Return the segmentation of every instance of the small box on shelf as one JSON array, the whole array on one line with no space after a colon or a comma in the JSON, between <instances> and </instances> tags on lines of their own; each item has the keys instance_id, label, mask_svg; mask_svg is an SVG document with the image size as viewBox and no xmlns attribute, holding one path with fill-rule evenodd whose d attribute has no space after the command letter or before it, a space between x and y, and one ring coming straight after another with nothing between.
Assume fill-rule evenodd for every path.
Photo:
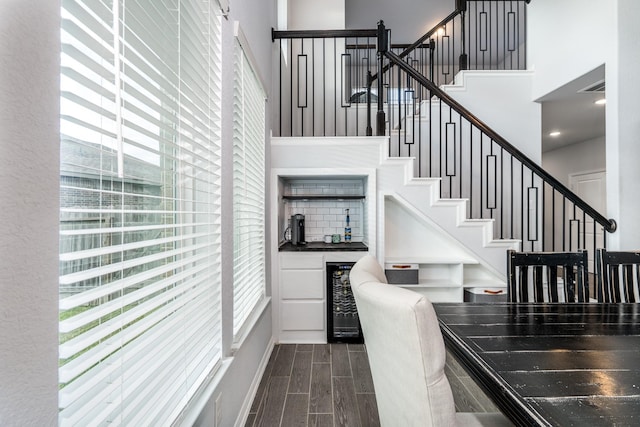
<instances>
[{"instance_id":1,"label":"small box on shelf","mask_svg":"<svg viewBox=\"0 0 640 427\"><path fill-rule=\"evenodd\" d=\"M506 288L492 287L476 287L472 288L465 288L463 298L464 302L493 303L503 302L507 302L507 292Z\"/></svg>"},{"instance_id":2,"label":"small box on shelf","mask_svg":"<svg viewBox=\"0 0 640 427\"><path fill-rule=\"evenodd\" d=\"M385 273L388 283L393 284L419 284L419 265L411 263L385 263Z\"/></svg>"}]
</instances>

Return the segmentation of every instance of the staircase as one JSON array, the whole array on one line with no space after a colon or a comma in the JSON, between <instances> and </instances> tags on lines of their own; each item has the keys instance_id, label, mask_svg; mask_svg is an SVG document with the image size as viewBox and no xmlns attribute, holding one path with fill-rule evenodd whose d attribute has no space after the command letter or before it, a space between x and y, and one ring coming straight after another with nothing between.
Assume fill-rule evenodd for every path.
<instances>
[{"instance_id":1,"label":"staircase","mask_svg":"<svg viewBox=\"0 0 640 427\"><path fill-rule=\"evenodd\" d=\"M521 24L504 26L499 39L514 41L513 45L505 43L503 51L490 54L483 47L482 31L467 31L486 18L488 11L459 0L453 13L410 46L393 45L381 20L376 30L350 30L295 32L273 32L287 57L280 57L280 96L275 106L280 112L274 125L274 135L294 137L287 150L271 156L274 161L295 151L300 167L311 167L323 171L340 171L359 165L376 170L378 203L376 239L371 241L380 260L399 262L415 261L419 268L438 278L432 289L447 280L461 289L474 283L498 284L504 281L506 248L530 251L573 251L585 249L595 254L595 249L607 246L606 232L615 231L615 222L604 217L540 166L539 107L527 99L526 82L532 74L524 69L524 32ZM497 14L506 13L518 23L525 23L526 1L493 2ZM477 99L467 90L469 83L488 76L501 83ZM373 141L383 153L359 155L364 140ZM422 231L394 230L388 218L400 224L411 223ZM461 292L434 291L441 299L460 299ZM349 98L352 88L360 94L365 87L367 104ZM516 88L526 94L516 98L515 90L500 86L517 79ZM438 260L438 253L456 253L456 259ZM341 138L341 142L322 142L317 136ZM374 130L384 139L359 137ZM316 52L329 52L332 57L315 57Z\"/></svg>"}]
</instances>

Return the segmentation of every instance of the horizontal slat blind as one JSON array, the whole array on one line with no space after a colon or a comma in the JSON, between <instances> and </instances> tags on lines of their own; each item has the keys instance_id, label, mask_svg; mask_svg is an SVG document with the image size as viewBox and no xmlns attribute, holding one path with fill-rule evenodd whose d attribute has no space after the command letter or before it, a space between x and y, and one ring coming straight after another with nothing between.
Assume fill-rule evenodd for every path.
<instances>
[{"instance_id":1,"label":"horizontal slat blind","mask_svg":"<svg viewBox=\"0 0 640 427\"><path fill-rule=\"evenodd\" d=\"M233 332L236 337L258 303L265 295L265 120L265 96L261 85L239 41L236 39L235 54L234 104L234 255L234 321Z\"/></svg>"},{"instance_id":2,"label":"horizontal slat blind","mask_svg":"<svg viewBox=\"0 0 640 427\"><path fill-rule=\"evenodd\" d=\"M221 361L220 280L220 44L220 6L213 0L168 0L163 2L62 0L61 111L60 356L60 425L167 425L176 418L205 379Z\"/></svg>"}]
</instances>

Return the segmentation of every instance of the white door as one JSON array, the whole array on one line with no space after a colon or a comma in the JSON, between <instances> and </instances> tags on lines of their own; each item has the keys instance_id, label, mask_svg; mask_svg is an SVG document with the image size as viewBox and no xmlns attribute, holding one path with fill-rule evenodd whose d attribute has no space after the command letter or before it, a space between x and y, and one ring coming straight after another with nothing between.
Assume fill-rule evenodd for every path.
<instances>
[{"instance_id":1,"label":"white door","mask_svg":"<svg viewBox=\"0 0 640 427\"><path fill-rule=\"evenodd\" d=\"M570 186L571 190L601 214L606 216L606 171L593 172L572 174L569 176ZM594 264L595 248L602 247L603 237L603 232L602 227L596 227L596 247L593 246L594 237L593 228L593 221L588 218L586 222L586 230L585 241L588 252L589 268L589 272L595 272Z\"/></svg>"}]
</instances>

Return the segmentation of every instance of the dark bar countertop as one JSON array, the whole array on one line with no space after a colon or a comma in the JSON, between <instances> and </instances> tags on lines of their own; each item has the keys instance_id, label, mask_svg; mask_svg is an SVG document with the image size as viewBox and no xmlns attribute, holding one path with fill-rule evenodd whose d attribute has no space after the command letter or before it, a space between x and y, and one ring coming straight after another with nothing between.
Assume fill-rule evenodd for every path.
<instances>
[{"instance_id":1,"label":"dark bar countertop","mask_svg":"<svg viewBox=\"0 0 640 427\"><path fill-rule=\"evenodd\" d=\"M343 251L368 251L369 248L362 242L340 243L309 242L303 245L294 246L289 242L284 242L279 247L279 251L288 252L320 252Z\"/></svg>"}]
</instances>

